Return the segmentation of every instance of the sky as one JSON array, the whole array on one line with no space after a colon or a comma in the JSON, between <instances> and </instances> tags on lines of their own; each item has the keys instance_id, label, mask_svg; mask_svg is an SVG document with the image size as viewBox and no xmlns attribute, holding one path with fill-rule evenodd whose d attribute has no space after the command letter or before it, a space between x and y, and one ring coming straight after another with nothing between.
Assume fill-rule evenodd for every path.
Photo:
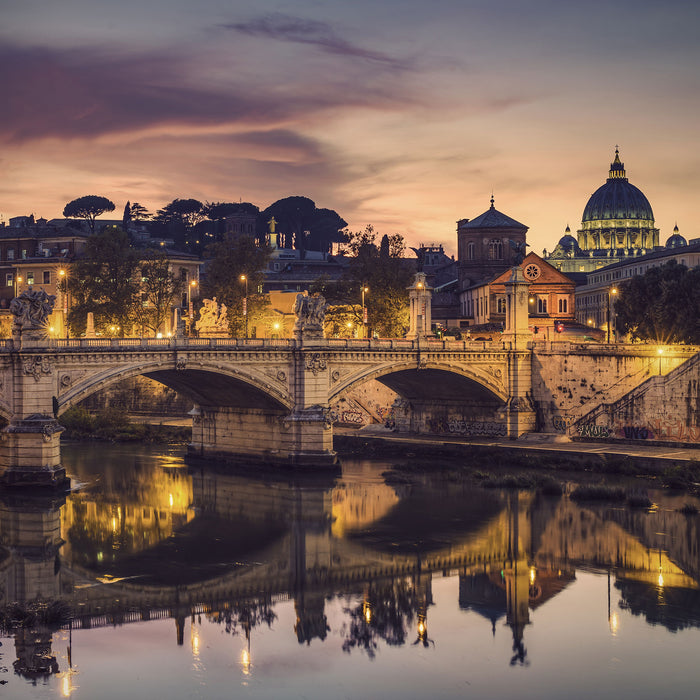
<instances>
[{"instance_id":1,"label":"sky","mask_svg":"<svg viewBox=\"0 0 700 700\"><path fill-rule=\"evenodd\" d=\"M5 221L20 214L59 218L66 202L89 193L109 197L120 215L127 201L138 202L153 212L176 198L195 198L204 202L249 201L262 208L291 194L309 197L320 207L335 209L355 231L371 224L381 234L403 233L409 246L435 243L456 254L456 220L483 214L493 193L496 209L529 226L528 241L534 252L552 249L568 224L575 233L588 197L605 182L617 144L629 178L649 199L664 243L676 223L686 239L700 237L694 203L700 188L700 79L699 4L693 0L592 0L577 3L555 0L217 0L0 0L0 215Z\"/></svg>"}]
</instances>

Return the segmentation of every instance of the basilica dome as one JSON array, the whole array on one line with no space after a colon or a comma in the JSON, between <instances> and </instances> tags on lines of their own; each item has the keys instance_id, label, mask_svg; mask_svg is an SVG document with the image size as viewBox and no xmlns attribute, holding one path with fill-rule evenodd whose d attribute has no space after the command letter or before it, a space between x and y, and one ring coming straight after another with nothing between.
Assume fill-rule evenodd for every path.
<instances>
[{"instance_id":1,"label":"basilica dome","mask_svg":"<svg viewBox=\"0 0 700 700\"><path fill-rule=\"evenodd\" d=\"M623 164L619 159L619 150L615 150L615 158L611 166L606 183L596 190L588 201L583 212L582 221L584 225L588 222L612 220L622 220L651 221L653 226L654 217L650 203L642 192L628 181Z\"/></svg>"}]
</instances>

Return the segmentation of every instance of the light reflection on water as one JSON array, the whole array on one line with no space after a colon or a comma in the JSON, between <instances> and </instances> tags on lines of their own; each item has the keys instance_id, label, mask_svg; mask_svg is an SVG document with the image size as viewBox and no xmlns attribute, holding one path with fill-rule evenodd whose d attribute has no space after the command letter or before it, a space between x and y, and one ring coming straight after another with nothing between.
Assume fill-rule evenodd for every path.
<instances>
[{"instance_id":1,"label":"light reflection on water","mask_svg":"<svg viewBox=\"0 0 700 700\"><path fill-rule=\"evenodd\" d=\"M297 479L279 474L250 478L225 470L187 469L176 450L99 445L64 448L64 465L84 486L66 499L3 498L0 514L2 604L20 603L12 619L32 613L35 623L5 636L0 653L0 678L9 697L115 698L154 695L187 698L247 697L503 697L508 693L527 698L658 697L695 688L700 636L698 518L677 512L691 497L654 492L651 511L604 503L579 503L534 492L477 488L472 479L387 472L387 463L346 462L341 473Z\"/></svg>"}]
</instances>

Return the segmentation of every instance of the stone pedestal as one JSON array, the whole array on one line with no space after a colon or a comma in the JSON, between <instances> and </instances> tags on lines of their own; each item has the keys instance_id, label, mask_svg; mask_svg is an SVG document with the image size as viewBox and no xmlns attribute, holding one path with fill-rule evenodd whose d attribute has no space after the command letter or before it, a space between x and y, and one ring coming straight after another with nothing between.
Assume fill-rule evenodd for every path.
<instances>
[{"instance_id":1,"label":"stone pedestal","mask_svg":"<svg viewBox=\"0 0 700 700\"><path fill-rule=\"evenodd\" d=\"M505 328L502 338L506 348L519 349L525 349L531 338L531 334L529 330L529 316L528 305L529 283L525 278L521 267L512 267L509 280L505 282L506 294L506 319Z\"/></svg>"},{"instance_id":2,"label":"stone pedestal","mask_svg":"<svg viewBox=\"0 0 700 700\"><path fill-rule=\"evenodd\" d=\"M431 312L432 289L427 284L425 274L421 272L416 274L413 285L408 288L409 293L410 317L410 321L409 330L406 337L410 339L424 338L431 334L432 319Z\"/></svg>"},{"instance_id":3,"label":"stone pedestal","mask_svg":"<svg viewBox=\"0 0 700 700\"><path fill-rule=\"evenodd\" d=\"M60 435L64 428L54 419L46 415L38 414L24 419L13 419L3 432L0 444L0 485L8 487L27 486L66 488L70 487L70 481L60 463Z\"/></svg>"}]
</instances>

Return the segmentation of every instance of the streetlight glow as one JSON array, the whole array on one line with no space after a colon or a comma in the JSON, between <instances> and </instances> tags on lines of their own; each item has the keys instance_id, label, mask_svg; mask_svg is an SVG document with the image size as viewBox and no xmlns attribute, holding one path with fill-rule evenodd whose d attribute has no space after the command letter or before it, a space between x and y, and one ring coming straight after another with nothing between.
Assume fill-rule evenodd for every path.
<instances>
[{"instance_id":1,"label":"streetlight glow","mask_svg":"<svg viewBox=\"0 0 700 700\"><path fill-rule=\"evenodd\" d=\"M245 338L248 339L248 311L247 307L248 289L248 279L245 274L241 274L239 279L245 286L245 294L243 299L242 310L243 315L245 319Z\"/></svg>"}]
</instances>

